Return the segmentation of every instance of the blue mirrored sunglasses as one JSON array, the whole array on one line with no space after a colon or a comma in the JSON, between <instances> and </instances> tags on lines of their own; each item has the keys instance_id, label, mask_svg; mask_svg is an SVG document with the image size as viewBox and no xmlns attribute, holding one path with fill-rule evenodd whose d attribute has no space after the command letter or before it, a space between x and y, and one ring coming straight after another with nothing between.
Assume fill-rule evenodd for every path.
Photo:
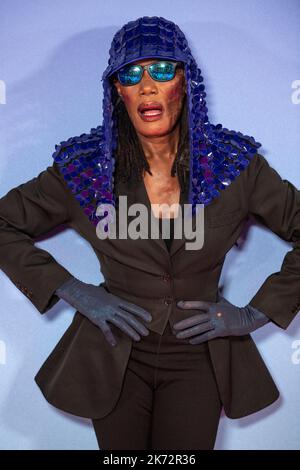
<instances>
[{"instance_id":1,"label":"blue mirrored sunglasses","mask_svg":"<svg viewBox=\"0 0 300 470\"><path fill-rule=\"evenodd\" d=\"M145 69L149 74L152 79L161 82L165 82L173 79L175 75L176 69L180 62L158 61L144 66L135 64L130 64L123 67L116 73L117 77L121 84L125 86L129 86L138 84L141 80Z\"/></svg>"}]
</instances>

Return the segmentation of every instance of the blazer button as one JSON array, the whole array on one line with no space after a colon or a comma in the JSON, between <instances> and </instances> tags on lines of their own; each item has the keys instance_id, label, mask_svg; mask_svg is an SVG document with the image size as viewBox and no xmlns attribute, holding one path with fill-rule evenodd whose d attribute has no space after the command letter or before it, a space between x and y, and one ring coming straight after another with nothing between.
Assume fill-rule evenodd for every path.
<instances>
[{"instance_id":1,"label":"blazer button","mask_svg":"<svg viewBox=\"0 0 300 470\"><path fill-rule=\"evenodd\" d=\"M171 276L167 273L162 276L162 280L165 282L170 282L171 278Z\"/></svg>"},{"instance_id":2,"label":"blazer button","mask_svg":"<svg viewBox=\"0 0 300 470\"><path fill-rule=\"evenodd\" d=\"M166 305L170 305L172 303L173 299L172 297L165 297L164 300L164 304Z\"/></svg>"}]
</instances>

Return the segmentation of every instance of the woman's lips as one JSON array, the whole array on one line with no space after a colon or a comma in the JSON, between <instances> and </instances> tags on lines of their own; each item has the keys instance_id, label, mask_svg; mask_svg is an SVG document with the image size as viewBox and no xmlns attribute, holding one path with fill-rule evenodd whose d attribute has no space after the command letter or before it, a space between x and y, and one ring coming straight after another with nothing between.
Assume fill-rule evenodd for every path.
<instances>
[{"instance_id":1,"label":"woman's lips","mask_svg":"<svg viewBox=\"0 0 300 470\"><path fill-rule=\"evenodd\" d=\"M138 112L142 120L147 122L152 121L154 121L160 119L163 113L163 107L161 103L157 101L147 101L149 102L144 102L139 104L138 108Z\"/></svg>"},{"instance_id":2,"label":"woman's lips","mask_svg":"<svg viewBox=\"0 0 300 470\"><path fill-rule=\"evenodd\" d=\"M146 122L153 121L160 119L163 113L163 110L161 109L152 109L146 110L146 109L142 112L140 111L138 112L142 120Z\"/></svg>"}]
</instances>

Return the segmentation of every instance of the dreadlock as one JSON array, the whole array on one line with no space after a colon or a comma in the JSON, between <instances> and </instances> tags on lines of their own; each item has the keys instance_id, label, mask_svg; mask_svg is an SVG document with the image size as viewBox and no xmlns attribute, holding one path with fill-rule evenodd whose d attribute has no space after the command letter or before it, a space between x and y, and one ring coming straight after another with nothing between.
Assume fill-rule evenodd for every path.
<instances>
[{"instance_id":1,"label":"dreadlock","mask_svg":"<svg viewBox=\"0 0 300 470\"><path fill-rule=\"evenodd\" d=\"M115 182L123 181L126 182L132 177L133 181L141 180L144 170L152 175L151 171L135 129L128 114L125 104L120 98L114 87L113 88L112 101L114 105L114 115L116 120L117 132L117 143L114 156L116 161L115 170ZM189 164L189 148L188 127L187 100L185 95L179 120L180 132L179 142L177 152L171 170L171 175L174 176L177 174L181 188L184 189L188 180Z\"/></svg>"}]
</instances>

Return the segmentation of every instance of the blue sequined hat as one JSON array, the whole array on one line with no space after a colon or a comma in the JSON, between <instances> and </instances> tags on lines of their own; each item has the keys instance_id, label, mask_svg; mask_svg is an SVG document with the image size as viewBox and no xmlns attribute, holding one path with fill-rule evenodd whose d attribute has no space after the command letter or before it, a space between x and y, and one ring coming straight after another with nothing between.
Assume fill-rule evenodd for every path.
<instances>
[{"instance_id":1,"label":"blue sequined hat","mask_svg":"<svg viewBox=\"0 0 300 470\"><path fill-rule=\"evenodd\" d=\"M115 34L110 48L108 65L102 75L103 91L103 124L85 134L71 138L57 145L53 157L73 194L92 223L96 225L101 217L95 216L98 203L115 204L114 185L115 152L117 137L117 130L113 115L114 107L112 100L112 85L109 77L121 67L133 61L149 58L164 58L183 62L186 83L188 112L190 163L188 202L193 205L193 213L196 204L208 204L244 170L261 144L255 141L253 137L225 128L220 124L214 125L209 122L205 98L206 94L201 72L190 50L186 37L175 23L162 17L146 16L127 23Z\"/></svg>"}]
</instances>

